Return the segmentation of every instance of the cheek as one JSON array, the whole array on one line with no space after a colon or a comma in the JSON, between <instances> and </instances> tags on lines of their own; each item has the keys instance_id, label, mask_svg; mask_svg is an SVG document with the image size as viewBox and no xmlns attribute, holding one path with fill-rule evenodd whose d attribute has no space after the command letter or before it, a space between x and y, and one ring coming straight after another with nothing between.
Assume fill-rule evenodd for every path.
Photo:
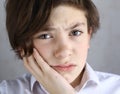
<instances>
[{"instance_id":1,"label":"cheek","mask_svg":"<svg viewBox=\"0 0 120 94\"><path fill-rule=\"evenodd\" d=\"M50 55L51 51L49 46L47 45L48 46L44 45L39 45L38 43L34 43L34 47L38 50L39 54L43 57L41 58L45 58L43 59L47 61Z\"/></svg>"},{"instance_id":2,"label":"cheek","mask_svg":"<svg viewBox=\"0 0 120 94\"><path fill-rule=\"evenodd\" d=\"M44 56L44 55L48 54L48 49L45 48L47 47L37 47L39 46L36 47L40 54L40 55Z\"/></svg>"},{"instance_id":3,"label":"cheek","mask_svg":"<svg viewBox=\"0 0 120 94\"><path fill-rule=\"evenodd\" d=\"M86 42L83 42L79 43L79 44L76 48L76 52L79 58L80 56L81 60L84 60L82 61L86 60L89 46L89 43L88 42L84 43Z\"/></svg>"}]
</instances>

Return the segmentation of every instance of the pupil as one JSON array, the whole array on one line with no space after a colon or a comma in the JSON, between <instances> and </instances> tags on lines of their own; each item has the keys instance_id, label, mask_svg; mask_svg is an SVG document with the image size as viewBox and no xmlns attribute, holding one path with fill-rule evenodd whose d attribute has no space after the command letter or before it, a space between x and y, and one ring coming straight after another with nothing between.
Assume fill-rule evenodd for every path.
<instances>
[{"instance_id":1,"label":"pupil","mask_svg":"<svg viewBox=\"0 0 120 94\"><path fill-rule=\"evenodd\" d=\"M78 31L74 31L73 34L75 35L79 35L79 32Z\"/></svg>"},{"instance_id":2,"label":"pupil","mask_svg":"<svg viewBox=\"0 0 120 94\"><path fill-rule=\"evenodd\" d=\"M45 38L49 38L51 36L48 35L44 35Z\"/></svg>"}]
</instances>

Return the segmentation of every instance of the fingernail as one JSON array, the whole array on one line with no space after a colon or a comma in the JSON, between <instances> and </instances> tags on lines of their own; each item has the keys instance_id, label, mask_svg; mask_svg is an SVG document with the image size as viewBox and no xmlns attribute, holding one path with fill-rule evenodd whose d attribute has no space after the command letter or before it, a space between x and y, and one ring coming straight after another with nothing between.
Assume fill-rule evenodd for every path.
<instances>
[{"instance_id":1,"label":"fingernail","mask_svg":"<svg viewBox=\"0 0 120 94\"><path fill-rule=\"evenodd\" d=\"M34 54L36 51L36 49L34 47L33 50Z\"/></svg>"},{"instance_id":2,"label":"fingernail","mask_svg":"<svg viewBox=\"0 0 120 94\"><path fill-rule=\"evenodd\" d=\"M24 57L25 55L24 50L21 50L21 54L20 52L21 57Z\"/></svg>"},{"instance_id":3,"label":"fingernail","mask_svg":"<svg viewBox=\"0 0 120 94\"><path fill-rule=\"evenodd\" d=\"M34 47L33 50L34 54L38 53L37 52L37 51Z\"/></svg>"}]
</instances>

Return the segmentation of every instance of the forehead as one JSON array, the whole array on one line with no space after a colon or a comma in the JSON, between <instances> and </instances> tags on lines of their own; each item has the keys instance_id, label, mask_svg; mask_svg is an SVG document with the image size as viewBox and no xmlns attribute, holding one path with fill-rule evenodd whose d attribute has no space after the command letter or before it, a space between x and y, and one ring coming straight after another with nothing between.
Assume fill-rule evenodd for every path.
<instances>
[{"instance_id":1,"label":"forehead","mask_svg":"<svg viewBox=\"0 0 120 94\"><path fill-rule=\"evenodd\" d=\"M87 18L85 16L85 12L84 11L74 7L65 5L61 5L57 7L52 10L50 17L47 23L47 26L65 26L74 24L78 23L82 23L87 24Z\"/></svg>"}]
</instances>

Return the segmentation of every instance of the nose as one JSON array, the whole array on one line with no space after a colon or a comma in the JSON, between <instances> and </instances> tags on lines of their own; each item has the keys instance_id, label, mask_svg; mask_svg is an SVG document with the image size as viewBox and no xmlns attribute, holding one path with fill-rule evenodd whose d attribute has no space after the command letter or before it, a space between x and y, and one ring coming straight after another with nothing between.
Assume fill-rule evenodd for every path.
<instances>
[{"instance_id":1,"label":"nose","mask_svg":"<svg viewBox=\"0 0 120 94\"><path fill-rule=\"evenodd\" d=\"M65 40L61 40L56 43L57 44L56 49L54 54L56 58L61 59L69 58L72 54L72 46L70 42Z\"/></svg>"}]
</instances>

